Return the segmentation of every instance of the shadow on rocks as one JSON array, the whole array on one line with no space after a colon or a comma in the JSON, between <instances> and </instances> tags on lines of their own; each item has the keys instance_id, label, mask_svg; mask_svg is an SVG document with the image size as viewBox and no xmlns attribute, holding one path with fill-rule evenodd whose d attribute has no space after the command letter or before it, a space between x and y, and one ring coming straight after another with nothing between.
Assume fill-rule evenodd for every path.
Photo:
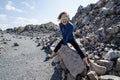
<instances>
[{"instance_id":1,"label":"shadow on rocks","mask_svg":"<svg viewBox=\"0 0 120 80\"><path fill-rule=\"evenodd\" d=\"M50 80L62 80L62 73L63 69L61 68L59 68L55 67L54 70L54 72Z\"/></svg>"}]
</instances>

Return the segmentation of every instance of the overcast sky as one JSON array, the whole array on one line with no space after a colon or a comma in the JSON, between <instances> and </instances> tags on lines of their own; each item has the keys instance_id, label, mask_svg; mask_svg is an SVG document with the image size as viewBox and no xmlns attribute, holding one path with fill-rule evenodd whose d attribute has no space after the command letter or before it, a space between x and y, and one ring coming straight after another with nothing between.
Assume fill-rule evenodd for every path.
<instances>
[{"instance_id":1,"label":"overcast sky","mask_svg":"<svg viewBox=\"0 0 120 80\"><path fill-rule=\"evenodd\" d=\"M0 28L3 29L16 27L20 26L24 26L28 24L41 24L45 23L50 22L50 21L55 23L58 24L57 17L58 16L60 12L64 11L68 12L68 13L70 16L71 19L75 14L76 13L79 6L81 5L85 7L89 4L94 3L95 3L100 0L0 0Z\"/></svg>"}]
</instances>

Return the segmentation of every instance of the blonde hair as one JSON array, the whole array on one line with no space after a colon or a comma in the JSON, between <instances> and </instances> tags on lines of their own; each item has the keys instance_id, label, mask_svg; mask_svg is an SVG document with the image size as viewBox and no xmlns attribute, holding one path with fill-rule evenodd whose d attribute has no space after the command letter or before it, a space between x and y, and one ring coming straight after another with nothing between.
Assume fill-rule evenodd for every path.
<instances>
[{"instance_id":1,"label":"blonde hair","mask_svg":"<svg viewBox=\"0 0 120 80\"><path fill-rule=\"evenodd\" d=\"M69 15L68 16L67 12L64 11L60 13L57 19L60 20L62 16L63 15L67 15L68 19L69 20L70 20Z\"/></svg>"}]
</instances>

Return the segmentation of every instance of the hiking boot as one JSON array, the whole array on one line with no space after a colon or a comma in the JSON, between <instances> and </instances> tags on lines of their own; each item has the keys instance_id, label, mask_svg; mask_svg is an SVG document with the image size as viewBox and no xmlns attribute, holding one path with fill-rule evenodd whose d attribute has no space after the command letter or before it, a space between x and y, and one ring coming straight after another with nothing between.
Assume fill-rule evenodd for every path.
<instances>
[{"instance_id":1,"label":"hiking boot","mask_svg":"<svg viewBox=\"0 0 120 80\"><path fill-rule=\"evenodd\" d=\"M51 57L47 56L44 61L45 62L49 60L51 59L49 58Z\"/></svg>"},{"instance_id":2,"label":"hiking boot","mask_svg":"<svg viewBox=\"0 0 120 80\"><path fill-rule=\"evenodd\" d=\"M86 66L87 70L87 72L90 72L91 71L90 66Z\"/></svg>"}]
</instances>

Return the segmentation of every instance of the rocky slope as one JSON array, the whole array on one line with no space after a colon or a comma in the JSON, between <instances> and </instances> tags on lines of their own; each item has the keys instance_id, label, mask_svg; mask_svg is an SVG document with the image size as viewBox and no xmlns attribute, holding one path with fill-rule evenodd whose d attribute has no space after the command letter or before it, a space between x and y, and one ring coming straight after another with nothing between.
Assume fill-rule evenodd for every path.
<instances>
[{"instance_id":1,"label":"rocky slope","mask_svg":"<svg viewBox=\"0 0 120 80\"><path fill-rule=\"evenodd\" d=\"M75 15L72 19L73 24L76 26L75 29L75 36L80 39L81 44L82 43L81 47L84 47L87 54L91 61L91 66L92 70L96 72L98 76L99 75L113 75L120 76L120 72L119 70L120 68L117 68L118 64L120 64L119 62L120 56L120 0L99 0L97 3L93 4L91 4L86 7L79 6L79 7L76 14ZM107 76L108 78L101 79L99 80L104 80L113 79ZM114 79L115 80L119 80L119 77L118 79ZM99 78L95 78L96 80ZM94 78L90 79L93 80Z\"/></svg>"},{"instance_id":2,"label":"rocky slope","mask_svg":"<svg viewBox=\"0 0 120 80\"><path fill-rule=\"evenodd\" d=\"M82 39L81 40L81 41L86 49L89 50L90 50L94 51L95 49L99 50L100 49L105 49L106 47L106 46L111 48L114 49L120 50L120 45L119 41L120 37L120 0L100 0L95 4L91 4L86 7L79 6L79 7L76 14L72 19L72 22L77 26L76 29L76 36ZM90 44L87 46L85 45Z\"/></svg>"}]
</instances>

